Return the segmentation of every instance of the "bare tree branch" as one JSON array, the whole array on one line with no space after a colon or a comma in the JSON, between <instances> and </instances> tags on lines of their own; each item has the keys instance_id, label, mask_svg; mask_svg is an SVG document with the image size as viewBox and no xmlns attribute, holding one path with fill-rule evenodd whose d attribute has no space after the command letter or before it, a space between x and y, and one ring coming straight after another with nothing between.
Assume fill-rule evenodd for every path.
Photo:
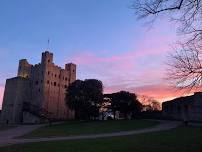
<instances>
[{"instance_id":1,"label":"bare tree branch","mask_svg":"<svg viewBox=\"0 0 202 152\"><path fill-rule=\"evenodd\" d=\"M135 9L136 16L140 19L148 18L150 19L157 18L161 14L165 14L169 16L172 20L177 22L179 26L178 29L178 33L184 36L184 39L180 43L181 49L179 49L174 54L170 54L168 63L169 67L167 75L168 79L174 83L178 88L188 88L186 89L200 88L202 85L202 26L202 0L136 0L133 5L133 9Z\"/></svg>"},{"instance_id":2,"label":"bare tree branch","mask_svg":"<svg viewBox=\"0 0 202 152\"><path fill-rule=\"evenodd\" d=\"M167 78L175 84L176 84L176 87L181 88L191 89L196 88L200 88L202 84L202 66L201 61L202 57L202 53L199 49L198 51L198 47L193 44L188 46L187 45L181 44L182 49L180 51L176 51L174 54L170 54L170 59L168 62L169 67L167 71Z\"/></svg>"}]
</instances>

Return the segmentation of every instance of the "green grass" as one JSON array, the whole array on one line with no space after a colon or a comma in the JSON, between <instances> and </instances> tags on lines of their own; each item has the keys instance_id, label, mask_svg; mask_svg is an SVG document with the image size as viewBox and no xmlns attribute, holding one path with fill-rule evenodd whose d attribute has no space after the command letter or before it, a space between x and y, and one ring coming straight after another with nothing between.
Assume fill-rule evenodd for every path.
<instances>
[{"instance_id":1,"label":"green grass","mask_svg":"<svg viewBox=\"0 0 202 152\"><path fill-rule=\"evenodd\" d=\"M50 142L31 143L22 145L16 145L0 148L0 151L5 152L68 152L108 152L202 152L202 128L192 127L178 127L180 128L173 129L169 131L164 131L160 132L143 134L132 136L117 137L109 138L105 138L89 140L62 141Z\"/></svg>"},{"instance_id":2,"label":"green grass","mask_svg":"<svg viewBox=\"0 0 202 152\"><path fill-rule=\"evenodd\" d=\"M108 133L112 132L125 131L138 129L142 128L151 127L155 125L160 124L158 122L142 120L121 120L119 121L100 121L80 122L76 121L70 122L66 122L66 123L49 126L43 127L36 130L22 137L25 138L44 137L61 136L77 135L86 134L91 134Z\"/></svg>"}]
</instances>

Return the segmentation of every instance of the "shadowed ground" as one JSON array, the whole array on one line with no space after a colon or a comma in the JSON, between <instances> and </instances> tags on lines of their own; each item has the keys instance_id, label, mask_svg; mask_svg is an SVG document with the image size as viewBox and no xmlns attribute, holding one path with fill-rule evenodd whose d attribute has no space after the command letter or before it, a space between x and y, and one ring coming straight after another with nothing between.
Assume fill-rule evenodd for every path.
<instances>
[{"instance_id":1,"label":"shadowed ground","mask_svg":"<svg viewBox=\"0 0 202 152\"><path fill-rule=\"evenodd\" d=\"M49 137L33 138L29 139L17 138L13 138L17 135L23 134L21 133L24 132L24 133L29 132L32 130L34 130L33 127L37 127L36 128L41 126L22 126L25 128L21 128L21 132L20 133L19 128L16 128L16 132L13 128L12 133L7 134L10 135L10 137L5 134L3 135L5 136L1 136L0 141L0 146L4 146L14 144L29 143L47 141L54 141L71 140L90 139L104 138L109 137L114 137L123 136L140 134L144 133L155 132L165 130L169 130L178 126L179 126L180 122L170 121L158 121L160 122L159 125L156 125L152 127L148 127L143 129L136 129L128 131L119 131L117 132L113 131L110 133L89 134L83 135L62 136ZM80 125L80 129L82 130L82 125ZM17 134L13 136L13 132L15 134ZM90 121L89 123L91 124ZM122 122L125 123L127 122ZM18 133L17 131L18 129Z\"/></svg>"},{"instance_id":2,"label":"shadowed ground","mask_svg":"<svg viewBox=\"0 0 202 152\"><path fill-rule=\"evenodd\" d=\"M63 136L78 135L83 135L87 134L87 135L91 134L110 133L114 132L127 131L133 130L142 129L155 126L156 125L160 124L160 123L156 121L138 120L118 120L116 121L85 121L81 122L77 121L72 121L60 124L49 126L45 126L35 130L32 132L23 136L23 138L27 138L46 137Z\"/></svg>"},{"instance_id":3,"label":"shadowed ground","mask_svg":"<svg viewBox=\"0 0 202 152\"><path fill-rule=\"evenodd\" d=\"M68 151L69 152L99 152L130 152L134 151L141 152L192 152L190 151L197 152L202 152L202 127L182 127L184 126L170 130L150 133L146 133L137 135L126 136L95 139L91 139L71 141L58 141L46 142L32 143L20 145L16 145L5 147L0 148L0 151L7 152L56 152L54 151L64 152Z\"/></svg>"},{"instance_id":4,"label":"shadowed ground","mask_svg":"<svg viewBox=\"0 0 202 152\"><path fill-rule=\"evenodd\" d=\"M0 132L3 131L13 128L18 127L14 125L8 125L10 126L6 125L0 124Z\"/></svg>"}]
</instances>

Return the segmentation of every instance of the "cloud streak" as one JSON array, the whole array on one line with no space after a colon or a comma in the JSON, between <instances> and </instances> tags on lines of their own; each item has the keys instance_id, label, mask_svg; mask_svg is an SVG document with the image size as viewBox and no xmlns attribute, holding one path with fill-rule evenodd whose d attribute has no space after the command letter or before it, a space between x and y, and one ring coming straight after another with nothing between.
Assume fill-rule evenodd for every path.
<instances>
[{"instance_id":1,"label":"cloud streak","mask_svg":"<svg viewBox=\"0 0 202 152\"><path fill-rule=\"evenodd\" d=\"M3 97L4 91L4 87L2 86L0 86L0 110L2 107Z\"/></svg>"},{"instance_id":2,"label":"cloud streak","mask_svg":"<svg viewBox=\"0 0 202 152\"><path fill-rule=\"evenodd\" d=\"M105 92L108 93L116 92L122 90L121 88L123 88L128 91L135 93L139 95L146 95L159 101L159 102L163 102L180 96L184 96L193 93L189 93L179 90L176 89L171 86L163 84L154 84L152 85L144 85L137 87L128 87L124 85L110 86L107 88L106 88Z\"/></svg>"},{"instance_id":3,"label":"cloud streak","mask_svg":"<svg viewBox=\"0 0 202 152\"><path fill-rule=\"evenodd\" d=\"M114 92L122 90L127 90L132 92L136 92L140 94L144 94L155 98L161 101L180 95L172 91L172 88L167 85L167 82L164 82L166 67L164 63L166 58L167 53L171 51L170 49L169 42L175 37L171 36L158 36L154 34L150 37L147 37L139 43L135 50L130 51L126 51L119 53L114 54L110 54L111 51L103 51L105 55L97 55L100 53L94 53L91 51L79 51L83 53L75 54L70 59L77 64L79 69L78 74L78 78L82 79L91 78L95 78L99 79L103 81L105 87L104 92ZM87 72L89 74L83 74ZM99 52L102 54L102 51Z\"/></svg>"}]
</instances>

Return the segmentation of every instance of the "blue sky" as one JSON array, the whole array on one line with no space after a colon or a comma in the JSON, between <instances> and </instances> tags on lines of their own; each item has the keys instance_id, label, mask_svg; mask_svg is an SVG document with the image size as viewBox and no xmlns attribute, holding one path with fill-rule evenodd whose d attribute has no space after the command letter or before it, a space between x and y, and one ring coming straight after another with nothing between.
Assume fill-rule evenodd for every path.
<instances>
[{"instance_id":1,"label":"blue sky","mask_svg":"<svg viewBox=\"0 0 202 152\"><path fill-rule=\"evenodd\" d=\"M175 28L165 19L158 20L151 28L143 22L136 20L134 10L130 9L133 0L28 0L0 0L0 83L1 101L6 78L8 78L16 76L18 64L18 60L22 58L27 58L30 63L34 64L40 62L41 53L48 48L47 40L50 39L50 51L54 53L54 62L63 67L65 63L74 62L78 65L78 79L95 78L102 80L105 86L105 92L109 92L121 90L127 90L144 94L158 98L161 98L156 94L151 94L150 90L162 87L166 89L163 77L165 67L164 63L166 54L171 50L170 45L175 41ZM164 94L168 93L165 90Z\"/></svg>"}]
</instances>

